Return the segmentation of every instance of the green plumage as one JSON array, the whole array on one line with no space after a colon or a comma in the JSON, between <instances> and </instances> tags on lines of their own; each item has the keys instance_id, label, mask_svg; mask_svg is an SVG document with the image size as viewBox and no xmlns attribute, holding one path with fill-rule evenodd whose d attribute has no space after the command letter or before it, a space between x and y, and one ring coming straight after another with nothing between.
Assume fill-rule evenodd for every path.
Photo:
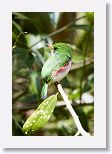
<instances>
[{"instance_id":1,"label":"green plumage","mask_svg":"<svg viewBox=\"0 0 112 154\"><path fill-rule=\"evenodd\" d=\"M44 98L48 95L47 94L48 83L51 83L56 81L56 77L55 77L51 74L55 71L58 71L59 69L67 64L68 64L71 59L71 49L69 45L65 43L57 43L53 45L54 55L49 58L45 63L43 66L41 73L41 76L44 82L44 85L42 89L42 98ZM60 72L60 76L59 74L58 81L60 78L60 80L67 74L62 73L63 76L62 77Z\"/></svg>"},{"instance_id":2,"label":"green plumage","mask_svg":"<svg viewBox=\"0 0 112 154\"><path fill-rule=\"evenodd\" d=\"M71 58L71 48L69 44L63 43L56 43L53 45L55 52L55 53L60 54L60 53L65 55Z\"/></svg>"},{"instance_id":3,"label":"green plumage","mask_svg":"<svg viewBox=\"0 0 112 154\"><path fill-rule=\"evenodd\" d=\"M42 88L42 90L41 95L43 99L46 98L47 94L48 84L45 82Z\"/></svg>"},{"instance_id":4,"label":"green plumage","mask_svg":"<svg viewBox=\"0 0 112 154\"><path fill-rule=\"evenodd\" d=\"M69 60L70 58L64 54L60 54L62 53L58 54L54 56L49 58L46 62L42 69L41 74L42 78L47 82L49 82L53 80L52 76L51 75L53 71L57 70L61 67L65 65Z\"/></svg>"}]
</instances>

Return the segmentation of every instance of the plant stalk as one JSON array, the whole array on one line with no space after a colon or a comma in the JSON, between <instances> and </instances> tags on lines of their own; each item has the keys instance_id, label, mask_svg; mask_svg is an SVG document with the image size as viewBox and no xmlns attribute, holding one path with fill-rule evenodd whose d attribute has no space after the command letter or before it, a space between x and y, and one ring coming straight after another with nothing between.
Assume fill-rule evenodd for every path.
<instances>
[{"instance_id":1,"label":"plant stalk","mask_svg":"<svg viewBox=\"0 0 112 154\"><path fill-rule=\"evenodd\" d=\"M64 100L67 107L67 108L72 116L77 127L79 133L80 132L81 135L84 136L90 136L90 134L84 130L80 122L79 118L72 107L70 101L69 102L68 97L65 93L61 85L62 84L58 84L57 86L58 90L63 98L63 100Z\"/></svg>"}]
</instances>

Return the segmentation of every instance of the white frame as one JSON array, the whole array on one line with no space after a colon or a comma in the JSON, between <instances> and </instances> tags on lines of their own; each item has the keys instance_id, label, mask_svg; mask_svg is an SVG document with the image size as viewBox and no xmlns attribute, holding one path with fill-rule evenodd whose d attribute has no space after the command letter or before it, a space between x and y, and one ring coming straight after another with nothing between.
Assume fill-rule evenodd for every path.
<instances>
[{"instance_id":1,"label":"white frame","mask_svg":"<svg viewBox=\"0 0 112 154\"><path fill-rule=\"evenodd\" d=\"M32 0L31 1L25 0L21 0L17 1L13 0L8 1L4 0L1 5L0 12L1 22L0 35L2 36L0 49L1 53L0 60L2 68L2 74L0 77L0 82L1 88L0 92L2 99L1 106L0 110L1 118L0 138L2 138L1 144L3 148L106 148L106 5L104 1L92 0L94 1L86 0L87 1L79 0L70 0L65 2L65 0L42 0L38 1ZM11 120L12 114L12 105L11 107L12 98L12 55L11 51L12 47L12 12L90 12L95 12L95 28L94 37L95 35L94 44L94 54L95 58L94 69L94 74L95 78L94 85L95 99L94 97L95 102L94 127L94 132L95 132L94 136L87 137L81 136L33 136L12 136L12 124Z\"/></svg>"}]
</instances>

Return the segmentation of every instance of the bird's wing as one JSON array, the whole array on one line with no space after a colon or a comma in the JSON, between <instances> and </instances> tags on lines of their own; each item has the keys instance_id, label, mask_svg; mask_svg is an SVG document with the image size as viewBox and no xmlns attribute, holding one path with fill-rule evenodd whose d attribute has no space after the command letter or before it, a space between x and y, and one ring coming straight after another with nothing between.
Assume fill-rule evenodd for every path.
<instances>
[{"instance_id":1,"label":"bird's wing","mask_svg":"<svg viewBox=\"0 0 112 154\"><path fill-rule=\"evenodd\" d=\"M69 57L66 55L62 54L58 54L58 55L53 56L48 59L45 63L42 69L41 74L42 78L46 80L49 80L50 78L50 76L53 71L58 69L64 65L69 61Z\"/></svg>"}]
</instances>

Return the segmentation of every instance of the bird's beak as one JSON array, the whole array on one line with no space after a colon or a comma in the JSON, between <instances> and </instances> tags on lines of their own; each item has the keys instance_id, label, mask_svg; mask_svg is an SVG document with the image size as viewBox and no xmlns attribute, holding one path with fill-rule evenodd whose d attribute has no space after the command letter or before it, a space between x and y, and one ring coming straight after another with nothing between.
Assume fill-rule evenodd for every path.
<instances>
[{"instance_id":1,"label":"bird's beak","mask_svg":"<svg viewBox=\"0 0 112 154\"><path fill-rule=\"evenodd\" d=\"M54 50L53 45L49 44L45 44L52 50Z\"/></svg>"},{"instance_id":2,"label":"bird's beak","mask_svg":"<svg viewBox=\"0 0 112 154\"><path fill-rule=\"evenodd\" d=\"M55 51L53 45L47 44L46 44L51 50L51 55L54 56Z\"/></svg>"}]
</instances>

